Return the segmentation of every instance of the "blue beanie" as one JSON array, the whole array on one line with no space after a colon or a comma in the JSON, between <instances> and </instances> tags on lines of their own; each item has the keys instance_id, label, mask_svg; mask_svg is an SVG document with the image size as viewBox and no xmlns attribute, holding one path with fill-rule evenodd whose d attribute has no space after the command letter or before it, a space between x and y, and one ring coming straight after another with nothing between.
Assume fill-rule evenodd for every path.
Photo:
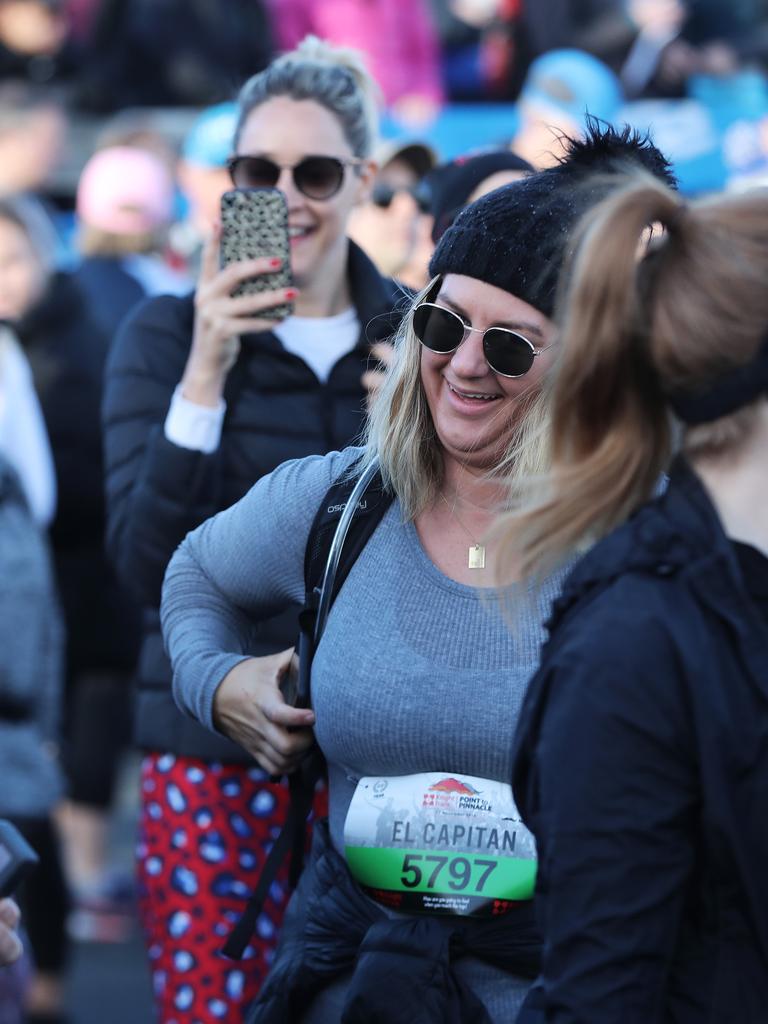
<instances>
[{"instance_id":1,"label":"blue beanie","mask_svg":"<svg viewBox=\"0 0 768 1024\"><path fill-rule=\"evenodd\" d=\"M619 80L612 70L597 58L585 52L574 49L561 49L548 52L534 60L530 66L521 90L520 100L536 102L563 112L580 128L585 125L589 116L608 122L614 121L624 100Z\"/></svg>"}]
</instances>

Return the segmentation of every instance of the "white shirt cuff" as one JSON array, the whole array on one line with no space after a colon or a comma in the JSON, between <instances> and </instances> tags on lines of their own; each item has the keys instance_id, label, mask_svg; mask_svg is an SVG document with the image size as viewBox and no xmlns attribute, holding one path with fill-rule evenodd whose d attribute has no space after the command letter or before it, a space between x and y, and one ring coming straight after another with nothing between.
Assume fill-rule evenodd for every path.
<instances>
[{"instance_id":1,"label":"white shirt cuff","mask_svg":"<svg viewBox=\"0 0 768 1024\"><path fill-rule=\"evenodd\" d=\"M226 403L222 399L217 407L202 406L184 398L179 384L174 392L164 426L164 434L169 441L177 446L209 454L215 451L219 446L226 407Z\"/></svg>"}]
</instances>

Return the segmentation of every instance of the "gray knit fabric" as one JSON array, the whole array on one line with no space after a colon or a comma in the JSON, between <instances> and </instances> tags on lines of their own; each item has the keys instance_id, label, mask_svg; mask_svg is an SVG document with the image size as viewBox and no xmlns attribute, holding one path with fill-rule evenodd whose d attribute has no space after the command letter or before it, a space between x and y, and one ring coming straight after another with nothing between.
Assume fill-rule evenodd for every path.
<instances>
[{"instance_id":1,"label":"gray knit fabric","mask_svg":"<svg viewBox=\"0 0 768 1024\"><path fill-rule=\"evenodd\" d=\"M399 504L394 502L353 567L334 605L313 666L312 698L317 717L316 736L329 764L330 824L333 843L343 852L343 824L357 779L365 775L401 775L419 772L449 771L506 781L511 779L511 743L525 687L537 664L543 622L556 587L552 581L524 601L512 631L503 616L500 599L492 591L481 592L446 578L425 555L413 524L403 524ZM302 601L304 551L311 522L326 490L356 455L350 450L286 464L258 483L237 505L215 517L189 535L171 562L166 577L162 608L163 628L173 665L176 698L182 707L211 726L211 701L218 682L249 648L250 620L269 615L289 601ZM512 1021L524 987L499 971L469 960L461 967L497 1021Z\"/></svg>"}]
</instances>

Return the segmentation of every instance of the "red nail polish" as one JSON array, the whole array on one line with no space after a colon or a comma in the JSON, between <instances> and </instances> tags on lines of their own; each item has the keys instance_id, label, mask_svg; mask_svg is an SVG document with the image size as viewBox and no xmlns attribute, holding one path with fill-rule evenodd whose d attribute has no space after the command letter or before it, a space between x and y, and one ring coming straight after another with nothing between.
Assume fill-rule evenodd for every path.
<instances>
[{"instance_id":1,"label":"red nail polish","mask_svg":"<svg viewBox=\"0 0 768 1024\"><path fill-rule=\"evenodd\" d=\"M272 267L277 268L282 265L282 260L279 258L272 258L269 265Z\"/></svg>"},{"instance_id":2,"label":"red nail polish","mask_svg":"<svg viewBox=\"0 0 768 1024\"><path fill-rule=\"evenodd\" d=\"M291 288L287 289L285 294L287 299L294 299L298 294L298 290Z\"/></svg>"}]
</instances>

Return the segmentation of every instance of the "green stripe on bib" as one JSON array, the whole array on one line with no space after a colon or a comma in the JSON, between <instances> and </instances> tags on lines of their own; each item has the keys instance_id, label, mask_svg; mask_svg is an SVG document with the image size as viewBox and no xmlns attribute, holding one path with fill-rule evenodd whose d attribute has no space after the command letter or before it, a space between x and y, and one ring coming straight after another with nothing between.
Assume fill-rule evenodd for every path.
<instances>
[{"instance_id":1,"label":"green stripe on bib","mask_svg":"<svg viewBox=\"0 0 768 1024\"><path fill-rule=\"evenodd\" d=\"M443 895L461 895L489 900L493 899L515 901L530 899L533 894L536 872L536 861L527 859L485 857L473 853L457 854L426 849L405 851L389 848L346 847L346 856L352 874L364 887L394 891L431 892Z\"/></svg>"}]
</instances>

